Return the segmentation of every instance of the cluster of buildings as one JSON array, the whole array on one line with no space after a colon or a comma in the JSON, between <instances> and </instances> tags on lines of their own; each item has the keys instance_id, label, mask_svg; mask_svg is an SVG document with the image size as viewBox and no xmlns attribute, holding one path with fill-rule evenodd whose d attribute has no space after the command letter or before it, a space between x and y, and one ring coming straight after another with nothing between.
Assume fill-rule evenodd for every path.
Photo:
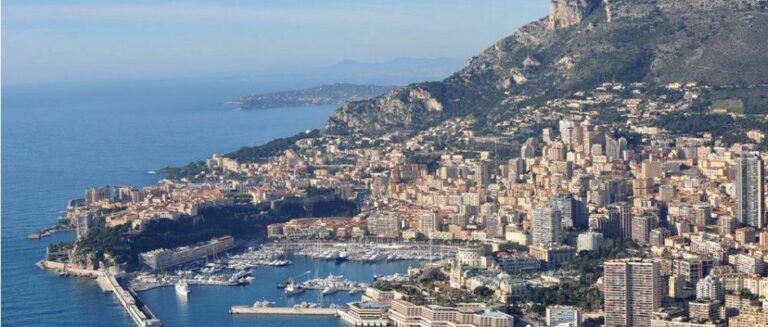
<instances>
[{"instance_id":1,"label":"cluster of buildings","mask_svg":"<svg viewBox=\"0 0 768 327\"><path fill-rule=\"evenodd\" d=\"M726 145L709 135L676 135L648 124L661 114L689 109L704 87L696 84L670 84L661 93L678 95L650 95L641 82L629 85L606 83L598 88L523 109L497 125L498 134L476 136L469 118L452 119L408 137L395 133L378 137L322 135L299 139L293 147L264 162L243 162L214 154L201 172L176 184L166 183L140 190L89 188L82 203L69 208L74 225L84 225L96 207L110 225L195 214L201 206L232 205L230 194L245 196L255 203L271 202L272 207L312 198L316 189L331 189L335 198L357 202L361 213L355 217L303 218L268 226L269 237L293 239L377 239L458 243L464 245L447 265L449 287L471 291L483 285L494 291L491 301L502 303L525 294L530 287L579 282L559 269L586 252L605 257L616 246L633 244L625 259L607 260L602 267L602 278L595 284L604 298L603 313L588 313L575 306L549 306L543 319L548 326L579 326L587 314L603 316L606 326L765 326L768 309L768 243L765 164L768 154L757 145L765 138L760 131L744 131L754 143ZM417 305L402 298L381 300L386 292L379 292L370 303L351 305L349 312L355 319L386 320L397 326L511 326L512 316L471 306L445 307L432 304ZM605 108L612 108L624 121L616 124L606 118Z\"/></svg>"},{"instance_id":2,"label":"cluster of buildings","mask_svg":"<svg viewBox=\"0 0 768 327\"><path fill-rule=\"evenodd\" d=\"M183 216L192 217L198 215L198 210L215 206L232 206L232 199L228 196L230 189L224 185L205 184L179 184L165 180L158 184L138 189L126 186L108 187L93 187L86 189L83 201L71 201L67 209L66 216L70 224L76 228L78 238L85 234L96 218L103 219L106 225L112 227L129 223L134 230L141 230L143 224L154 219L177 219Z\"/></svg>"}]
</instances>

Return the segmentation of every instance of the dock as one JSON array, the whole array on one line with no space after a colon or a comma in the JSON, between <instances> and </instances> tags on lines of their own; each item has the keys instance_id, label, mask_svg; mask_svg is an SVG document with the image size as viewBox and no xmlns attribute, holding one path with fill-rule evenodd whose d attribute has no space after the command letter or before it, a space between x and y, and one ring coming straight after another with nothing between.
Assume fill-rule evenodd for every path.
<instances>
[{"instance_id":1,"label":"dock","mask_svg":"<svg viewBox=\"0 0 768 327\"><path fill-rule=\"evenodd\" d=\"M53 226L31 233L27 238L31 240L39 240L43 238L54 234L60 232L71 231L75 229L68 227L57 226Z\"/></svg>"},{"instance_id":2,"label":"dock","mask_svg":"<svg viewBox=\"0 0 768 327\"><path fill-rule=\"evenodd\" d=\"M148 307L141 302L136 294L130 289L126 290L120 285L114 276L110 274L106 274L104 277L106 280L106 286L113 292L134 322L139 327L148 327L161 326L160 320L150 311Z\"/></svg>"},{"instance_id":3,"label":"dock","mask_svg":"<svg viewBox=\"0 0 768 327\"><path fill-rule=\"evenodd\" d=\"M334 308L304 308L282 307L263 307L241 306L232 306L230 310L230 314L245 314L268 315L298 315L321 316L338 316L338 309Z\"/></svg>"}]
</instances>

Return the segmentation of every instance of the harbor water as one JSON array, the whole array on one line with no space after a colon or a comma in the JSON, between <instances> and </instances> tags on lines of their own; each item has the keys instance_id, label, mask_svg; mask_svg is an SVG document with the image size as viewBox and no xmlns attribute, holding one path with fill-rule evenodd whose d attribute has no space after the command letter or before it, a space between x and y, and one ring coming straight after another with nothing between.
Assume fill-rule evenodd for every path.
<instances>
[{"instance_id":1,"label":"harbor water","mask_svg":"<svg viewBox=\"0 0 768 327\"><path fill-rule=\"evenodd\" d=\"M320 304L325 307L333 304L342 305L351 301L360 299L361 294L351 295L342 290L331 295L323 296L320 290L310 290L291 296L286 296L284 290L276 287L277 283L284 282L288 276L297 276L296 281L300 283L308 279L326 277L330 274L342 275L344 279L371 283L374 274L387 275L406 272L409 265L414 265L415 261L382 261L371 263L356 261L338 262L334 260L318 260L302 256L292 257L293 265L281 267L261 267L254 269L252 283L245 286L190 286L191 291L187 299L178 295L172 287L157 288L139 293L140 297L166 326L344 326L339 318L323 316L282 316L260 315L230 315L228 311L232 305L252 305L257 301L265 300L274 302L274 306L292 306L303 302Z\"/></svg>"},{"instance_id":2,"label":"harbor water","mask_svg":"<svg viewBox=\"0 0 768 327\"><path fill-rule=\"evenodd\" d=\"M205 83L165 82L100 83L70 86L3 86L2 105L2 320L4 326L133 326L131 321L113 295L102 293L93 280L62 278L39 269L34 263L44 257L45 245L71 239L71 233L60 233L39 241L25 239L30 233L53 224L69 199L83 196L84 187L107 185L148 185L162 177L147 171L204 159L215 152L228 152L245 145L259 144L278 137L291 135L309 128L320 128L335 107L292 108L239 112L223 103L245 93L274 91L274 85L261 86L240 81L210 81ZM229 316L226 309L231 304L246 304L260 298L254 285L243 288L223 289L195 287L185 308L177 302L173 288L160 289L140 294L163 320L165 326L222 326L238 324L243 318ZM290 317L275 317L274 324L297 326ZM281 85L287 89L310 85ZM268 274L270 270L258 269L258 274ZM305 269L295 265L285 269Z\"/></svg>"}]
</instances>

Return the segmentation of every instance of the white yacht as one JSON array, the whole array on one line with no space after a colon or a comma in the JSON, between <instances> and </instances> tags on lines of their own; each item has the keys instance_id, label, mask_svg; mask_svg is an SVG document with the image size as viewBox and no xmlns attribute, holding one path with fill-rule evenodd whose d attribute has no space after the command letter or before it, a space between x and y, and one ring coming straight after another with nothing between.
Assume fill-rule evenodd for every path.
<instances>
[{"instance_id":1,"label":"white yacht","mask_svg":"<svg viewBox=\"0 0 768 327\"><path fill-rule=\"evenodd\" d=\"M335 286L331 285L326 287L322 290L322 295L331 295L337 292L338 290Z\"/></svg>"},{"instance_id":2,"label":"white yacht","mask_svg":"<svg viewBox=\"0 0 768 327\"><path fill-rule=\"evenodd\" d=\"M295 284L291 278L289 278L287 282L284 290L286 295L290 296L303 293L304 289L299 286Z\"/></svg>"},{"instance_id":3,"label":"white yacht","mask_svg":"<svg viewBox=\"0 0 768 327\"><path fill-rule=\"evenodd\" d=\"M175 285L175 290L177 294L184 297L188 297L188 295L190 291L188 284L183 280L179 280Z\"/></svg>"}]
</instances>

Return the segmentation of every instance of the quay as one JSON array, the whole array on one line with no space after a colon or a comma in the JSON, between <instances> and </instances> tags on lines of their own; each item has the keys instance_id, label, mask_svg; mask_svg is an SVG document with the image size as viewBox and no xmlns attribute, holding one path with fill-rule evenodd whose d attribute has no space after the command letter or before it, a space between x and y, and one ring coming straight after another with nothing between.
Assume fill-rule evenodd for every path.
<instances>
[{"instance_id":1,"label":"quay","mask_svg":"<svg viewBox=\"0 0 768 327\"><path fill-rule=\"evenodd\" d=\"M106 286L113 292L134 322L139 327L149 327L160 326L162 325L159 319L150 311L148 307L141 302L136 294L130 289L126 290L121 286L113 275L109 274L105 274L104 278L106 279ZM100 284L104 284L103 280Z\"/></svg>"},{"instance_id":2,"label":"quay","mask_svg":"<svg viewBox=\"0 0 768 327\"><path fill-rule=\"evenodd\" d=\"M73 228L57 226L52 226L36 232L30 234L27 238L31 240L39 240L43 238L51 235L58 232L70 231L74 229Z\"/></svg>"},{"instance_id":3,"label":"quay","mask_svg":"<svg viewBox=\"0 0 768 327\"><path fill-rule=\"evenodd\" d=\"M263 307L241 306L232 306L230 310L230 314L246 314L269 315L299 315L322 316L338 316L338 309L332 308L304 308L282 307Z\"/></svg>"},{"instance_id":4,"label":"quay","mask_svg":"<svg viewBox=\"0 0 768 327\"><path fill-rule=\"evenodd\" d=\"M148 306L144 305L133 290L124 288L119 283L114 275L108 272L97 270L92 270L75 268L64 263L42 260L36 264L43 269L57 272L63 276L86 277L95 279L98 286L104 292L112 292L116 297L134 322L139 327L151 327L162 326L161 322L151 311Z\"/></svg>"}]
</instances>

